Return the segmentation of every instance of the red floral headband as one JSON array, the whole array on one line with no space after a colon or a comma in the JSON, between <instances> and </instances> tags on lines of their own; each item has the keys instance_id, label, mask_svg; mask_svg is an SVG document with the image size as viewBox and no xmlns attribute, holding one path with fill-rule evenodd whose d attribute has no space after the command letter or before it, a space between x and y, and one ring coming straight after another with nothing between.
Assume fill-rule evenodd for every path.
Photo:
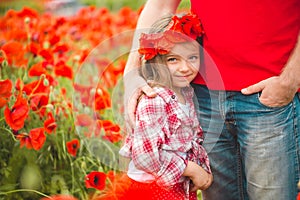
<instances>
[{"instance_id":1,"label":"red floral headband","mask_svg":"<svg viewBox=\"0 0 300 200\"><path fill-rule=\"evenodd\" d=\"M153 58L158 54L163 55L169 53L173 46L177 43L185 42L191 39L196 39L197 37L201 37L204 33L201 23L199 19L194 13L189 13L181 17L173 16L171 21L167 28L164 32L148 34L142 33L140 39L140 47L138 51L141 55L144 55L144 60L149 60ZM189 37L183 37L182 33L183 34Z\"/></svg>"}]
</instances>

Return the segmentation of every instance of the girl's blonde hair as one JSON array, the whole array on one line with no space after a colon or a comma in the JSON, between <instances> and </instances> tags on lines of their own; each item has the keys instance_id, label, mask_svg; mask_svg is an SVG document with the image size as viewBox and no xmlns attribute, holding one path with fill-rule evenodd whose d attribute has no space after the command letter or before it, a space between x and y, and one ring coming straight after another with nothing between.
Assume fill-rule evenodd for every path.
<instances>
[{"instance_id":1,"label":"girl's blonde hair","mask_svg":"<svg viewBox=\"0 0 300 200\"><path fill-rule=\"evenodd\" d=\"M158 86L172 88L173 83L172 82L172 78L169 70L166 66L165 55L161 55L157 54L153 59L147 60L146 60L142 58L142 64L139 70L140 75L146 80L151 87ZM172 20L172 15L168 15L155 22L152 26L148 34L164 32L168 27L170 23ZM198 40L197 42L193 42L192 44L197 45L197 49L199 47ZM190 39L188 43L189 44L193 41Z\"/></svg>"},{"instance_id":2,"label":"girl's blonde hair","mask_svg":"<svg viewBox=\"0 0 300 200\"><path fill-rule=\"evenodd\" d=\"M162 55L158 55L153 58L154 59L148 60L142 60L142 64L140 68L140 74L148 83L151 87L158 86L165 86L170 88L172 84L171 76L169 70L166 66L166 64ZM172 19L172 15L168 15L155 22L152 26L149 32L150 34L163 32L167 29L166 28L170 23Z\"/></svg>"}]
</instances>

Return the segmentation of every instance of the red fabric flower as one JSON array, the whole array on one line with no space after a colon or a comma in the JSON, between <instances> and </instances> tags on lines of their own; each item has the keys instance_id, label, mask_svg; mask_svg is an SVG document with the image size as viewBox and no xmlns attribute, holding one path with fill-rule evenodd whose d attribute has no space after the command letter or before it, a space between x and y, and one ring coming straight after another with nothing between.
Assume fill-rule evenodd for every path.
<instances>
[{"instance_id":1,"label":"red fabric flower","mask_svg":"<svg viewBox=\"0 0 300 200\"><path fill-rule=\"evenodd\" d=\"M11 95L12 85L12 81L8 79L4 80L0 80L0 108L4 107L8 101L8 99L9 99Z\"/></svg>"},{"instance_id":2,"label":"red fabric flower","mask_svg":"<svg viewBox=\"0 0 300 200\"><path fill-rule=\"evenodd\" d=\"M103 190L105 188L106 178L106 174L102 172L92 171L94 172L89 173L85 178L85 183L87 188L94 188L99 190Z\"/></svg>"},{"instance_id":3,"label":"red fabric flower","mask_svg":"<svg viewBox=\"0 0 300 200\"><path fill-rule=\"evenodd\" d=\"M175 44L175 43L179 43L188 41L191 39L195 40L197 37L201 37L204 33L199 18L195 14L189 13L188 14L183 16L184 17L173 16L168 28L163 32L158 33L146 34L142 33L140 39L140 44L139 53L144 56L144 60L149 60L153 58L157 55L163 55L169 53L169 52Z\"/></svg>"},{"instance_id":4,"label":"red fabric flower","mask_svg":"<svg viewBox=\"0 0 300 200\"><path fill-rule=\"evenodd\" d=\"M44 122L44 127L46 132L50 134L51 133L56 130L57 125L54 118L52 113L50 112L48 113L48 117Z\"/></svg>"},{"instance_id":5,"label":"red fabric flower","mask_svg":"<svg viewBox=\"0 0 300 200\"><path fill-rule=\"evenodd\" d=\"M14 130L18 130L22 128L23 128L24 124L25 121L28 116L29 110L27 99L23 98L20 94L17 98L17 99L11 110L7 107L6 108L4 111L5 119L6 123Z\"/></svg>"},{"instance_id":6,"label":"red fabric flower","mask_svg":"<svg viewBox=\"0 0 300 200\"><path fill-rule=\"evenodd\" d=\"M80 146L80 143L78 139L74 139L66 143L68 153L73 156L76 157L77 152Z\"/></svg>"},{"instance_id":7,"label":"red fabric flower","mask_svg":"<svg viewBox=\"0 0 300 200\"><path fill-rule=\"evenodd\" d=\"M188 36L193 39L195 39L199 36L200 36L204 33L202 28L201 23L199 19L195 14L189 13L188 14L183 16L180 18L176 16L173 16L172 21L174 22L172 27L169 29L183 34L184 34Z\"/></svg>"},{"instance_id":8,"label":"red fabric flower","mask_svg":"<svg viewBox=\"0 0 300 200\"><path fill-rule=\"evenodd\" d=\"M46 140L46 137L44 132L44 128L34 128L36 129L32 129L28 135L24 133L17 135L17 139L21 140L20 141L20 147L26 146L26 148L30 149L32 148L36 150L40 150L44 144Z\"/></svg>"},{"instance_id":9,"label":"red fabric flower","mask_svg":"<svg viewBox=\"0 0 300 200\"><path fill-rule=\"evenodd\" d=\"M149 60L156 56L158 53L156 46L157 41L159 37L162 37L162 34L146 34L142 33L140 39L140 47L138 51L140 54L144 55L146 60Z\"/></svg>"}]
</instances>

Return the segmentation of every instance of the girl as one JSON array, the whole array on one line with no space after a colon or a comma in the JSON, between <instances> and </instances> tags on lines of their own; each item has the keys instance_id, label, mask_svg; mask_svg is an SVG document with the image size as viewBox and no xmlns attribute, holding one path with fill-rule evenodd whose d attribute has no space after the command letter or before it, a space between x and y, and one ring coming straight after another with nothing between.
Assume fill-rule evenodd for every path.
<instances>
[{"instance_id":1,"label":"girl","mask_svg":"<svg viewBox=\"0 0 300 200\"><path fill-rule=\"evenodd\" d=\"M205 150L202 146L203 138L203 133L198 121L193 102L193 90L189 84L197 75L200 64L200 45L194 40L202 36L203 32L197 17L192 14L188 14L181 17L176 16L164 18L153 26L152 30L147 34L141 34L139 52L142 56L143 63L140 69L140 73L143 78L149 82L156 92L157 96L153 98L142 95L139 99L136 112L135 128L131 128L127 136L124 144L120 151L121 155L130 159L127 172L130 182L129 187L122 198L125 199L150 199L161 200L170 199L174 200L185 199L197 199L196 189L207 189L212 182L212 177L208 158ZM139 196L140 193L143 197Z\"/></svg>"}]
</instances>

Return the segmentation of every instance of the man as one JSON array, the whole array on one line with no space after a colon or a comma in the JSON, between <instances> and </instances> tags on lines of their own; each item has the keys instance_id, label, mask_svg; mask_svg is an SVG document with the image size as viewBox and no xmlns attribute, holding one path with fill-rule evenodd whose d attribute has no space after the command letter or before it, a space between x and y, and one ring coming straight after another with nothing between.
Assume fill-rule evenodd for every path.
<instances>
[{"instance_id":1,"label":"man","mask_svg":"<svg viewBox=\"0 0 300 200\"><path fill-rule=\"evenodd\" d=\"M200 123L205 133L204 145L209 153L214 179L212 186L203 192L203 198L210 200L223 200L243 199L266 200L270 199L295 200L297 193L297 182L299 181L300 143L299 135L300 119L299 91L300 85L300 0L285 1L279 0L257 2L242 0L218 1L191 0L191 8L199 17L202 22L205 33L203 44L205 51L200 75L194 80L194 87L199 103ZM158 18L170 13L175 13L181 0L174 0L165 1L157 0L148 0L141 14L137 24L136 39L139 34L138 30L150 27ZM140 65L138 52L133 49L129 57L124 73L125 80L135 74L134 70ZM149 96L155 95L150 87L141 82L133 95L137 96L138 91L142 90ZM132 92L130 84L125 82L126 93ZM135 76L137 82L142 79ZM133 96L130 101L136 101ZM128 114L132 112L131 107ZM125 103L135 105L130 102Z\"/></svg>"}]
</instances>

